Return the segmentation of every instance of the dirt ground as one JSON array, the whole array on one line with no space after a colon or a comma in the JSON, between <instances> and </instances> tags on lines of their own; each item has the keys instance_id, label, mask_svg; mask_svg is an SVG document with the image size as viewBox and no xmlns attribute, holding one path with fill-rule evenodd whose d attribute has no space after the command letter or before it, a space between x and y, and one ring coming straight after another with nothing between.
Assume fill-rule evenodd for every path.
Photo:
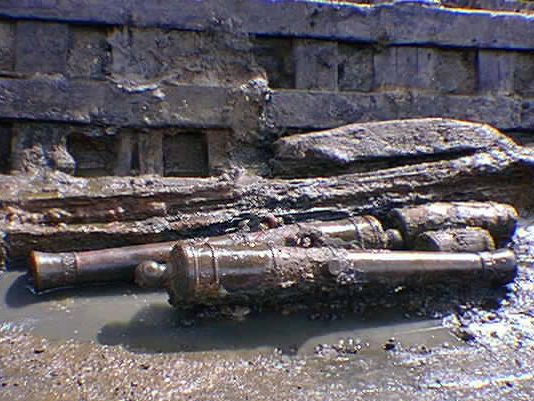
<instances>
[{"instance_id":1,"label":"dirt ground","mask_svg":"<svg viewBox=\"0 0 534 401\"><path fill-rule=\"evenodd\" d=\"M57 346L50 346L38 338L4 332L1 340L2 368L0 400L187 400L322 400L326 399L399 400L403 399L432 400L454 399L473 400L531 400L534 393L532 366L533 358L532 346L490 346L476 344L458 348L450 348L446 345L438 348L391 352L385 359L363 359L357 355L337 354L304 358L294 358L281 355L261 356L245 360L224 356L198 359L181 354L139 355L120 348L70 342Z\"/></svg>"}]
</instances>

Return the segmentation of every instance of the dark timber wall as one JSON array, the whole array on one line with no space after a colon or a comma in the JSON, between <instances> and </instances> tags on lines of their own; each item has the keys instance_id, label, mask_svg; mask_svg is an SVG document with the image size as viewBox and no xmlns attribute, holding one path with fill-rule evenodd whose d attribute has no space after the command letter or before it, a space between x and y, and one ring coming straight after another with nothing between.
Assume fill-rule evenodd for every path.
<instances>
[{"instance_id":1,"label":"dark timber wall","mask_svg":"<svg viewBox=\"0 0 534 401\"><path fill-rule=\"evenodd\" d=\"M458 9L412 3L365 5L292 1L244 0L131 0L4 0L0 4L0 173L29 172L36 168L55 169L79 175L124 175L152 173L171 176L216 174L237 159L250 167L255 160L239 154L238 146L226 150L225 143L243 143L242 151L261 148L262 138L297 131L333 127L351 122L437 116L485 122L505 131L528 133L534 130L534 14Z\"/></svg>"}]
</instances>

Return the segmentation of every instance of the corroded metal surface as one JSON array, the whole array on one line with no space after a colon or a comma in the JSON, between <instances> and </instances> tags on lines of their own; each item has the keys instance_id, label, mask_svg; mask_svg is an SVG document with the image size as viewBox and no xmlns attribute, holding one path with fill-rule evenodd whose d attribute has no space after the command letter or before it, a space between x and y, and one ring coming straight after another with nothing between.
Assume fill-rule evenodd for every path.
<instances>
[{"instance_id":1,"label":"corroded metal surface","mask_svg":"<svg viewBox=\"0 0 534 401\"><path fill-rule=\"evenodd\" d=\"M172 250L170 263L166 271L165 284L170 296L170 303L177 307L193 304L210 304L244 302L248 304L274 304L290 300L293 296L304 296L322 292L335 291L336 287L369 285L388 288L403 284L426 285L438 282L451 283L467 282L476 285L486 281L500 286L514 279L516 268L516 259L513 251L504 249L495 252L463 253L382 251L358 251L328 248L304 248L244 246L238 247L218 247L206 244L197 246L191 245L178 245Z\"/></svg>"},{"instance_id":2,"label":"corroded metal surface","mask_svg":"<svg viewBox=\"0 0 534 401\"><path fill-rule=\"evenodd\" d=\"M411 244L419 234L426 231L443 228L468 227L480 227L489 231L498 245L509 240L515 229L518 217L517 211L509 205L492 202L454 202L446 203L442 202L418 206L411 206L393 210L390 215L392 222L403 234L406 241Z\"/></svg>"},{"instance_id":3,"label":"corroded metal surface","mask_svg":"<svg viewBox=\"0 0 534 401\"><path fill-rule=\"evenodd\" d=\"M517 213L512 206L498 203L464 202L449 203L435 203L414 207L392 210L389 223L399 228L384 230L380 221L372 216L357 216L339 220L292 224L279 226L282 220L272 215L266 217L255 232L240 232L232 234L181 241L192 245L208 243L212 246L294 246L307 248L326 246L338 248L373 249L411 249L474 252L495 249L490 231L501 245L509 241L515 228ZM40 291L53 288L91 282L122 281L133 281L135 266L150 261L159 264L168 262L172 247L179 242L172 241L159 243L82 252L60 253L56 254L33 251L30 258L30 269L36 289ZM144 265L138 269L137 282L143 285L158 286L152 274L164 268L158 265L154 272L151 265ZM458 229L446 230L451 227L462 227ZM438 229L442 231L429 232Z\"/></svg>"},{"instance_id":4,"label":"corroded metal surface","mask_svg":"<svg viewBox=\"0 0 534 401\"><path fill-rule=\"evenodd\" d=\"M35 287L38 291L84 283L118 281L131 282L134 276L134 270L138 265L148 261L159 264L168 262L172 247L178 242L172 241L158 243L81 252L56 253L58 254L33 251L30 256L30 269ZM241 233L189 240L190 243L202 243L207 242L213 245L224 246L240 244L269 244L277 246L294 245L309 247L328 240L324 236L348 242L353 247L364 249L395 249L401 246L402 240L399 233L392 229L384 231L380 222L372 216L358 216L348 219L311 223L292 224L270 229L267 225L257 232ZM160 267L150 264L141 266L136 282L145 284L144 276L151 277ZM278 224L275 217L271 224Z\"/></svg>"},{"instance_id":5,"label":"corroded metal surface","mask_svg":"<svg viewBox=\"0 0 534 401\"><path fill-rule=\"evenodd\" d=\"M95 282L120 281L132 281L135 265L147 260L153 260L157 262L164 262L168 260L168 256L175 242L160 243L83 252L60 253L56 254L32 251L29 262L35 288L40 291L53 288Z\"/></svg>"},{"instance_id":6,"label":"corroded metal surface","mask_svg":"<svg viewBox=\"0 0 534 401\"><path fill-rule=\"evenodd\" d=\"M490 233L486 230L474 227L463 228L428 231L417 236L413 247L418 250L453 252L466 252L495 250L495 243Z\"/></svg>"}]
</instances>

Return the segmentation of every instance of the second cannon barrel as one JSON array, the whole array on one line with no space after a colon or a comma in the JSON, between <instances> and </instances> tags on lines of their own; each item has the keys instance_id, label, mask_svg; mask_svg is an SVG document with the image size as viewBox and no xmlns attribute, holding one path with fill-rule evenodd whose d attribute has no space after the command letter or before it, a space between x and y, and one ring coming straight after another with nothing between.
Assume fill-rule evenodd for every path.
<instances>
[{"instance_id":1,"label":"second cannon barrel","mask_svg":"<svg viewBox=\"0 0 534 401\"><path fill-rule=\"evenodd\" d=\"M87 283L121 281L132 282L136 266L141 265L136 276L138 283L147 283L154 278L154 274L158 275L163 266L155 266L152 262L167 263L172 248L178 241L165 242L88 251L52 253L33 251L29 258L30 271L35 289L41 291L67 286L73 286ZM323 241L327 238L350 242L353 246L364 249L399 248L403 242L397 230L384 230L378 220L371 216L357 216L339 220L292 224L257 232L237 233L183 241L190 243L201 243L208 242L214 245L223 246L239 244L268 244L276 246L283 246L289 244L304 246L316 246L315 241ZM152 284L158 286L157 282Z\"/></svg>"},{"instance_id":2,"label":"second cannon barrel","mask_svg":"<svg viewBox=\"0 0 534 401\"><path fill-rule=\"evenodd\" d=\"M395 209L390 212L389 217L390 223L396 228L400 230L407 246L411 248L418 235L426 231L439 230L454 228L477 227L489 231L495 241L496 247L501 247L510 240L515 230L518 218L518 214L513 206L495 202L476 202L438 202Z\"/></svg>"}]
</instances>

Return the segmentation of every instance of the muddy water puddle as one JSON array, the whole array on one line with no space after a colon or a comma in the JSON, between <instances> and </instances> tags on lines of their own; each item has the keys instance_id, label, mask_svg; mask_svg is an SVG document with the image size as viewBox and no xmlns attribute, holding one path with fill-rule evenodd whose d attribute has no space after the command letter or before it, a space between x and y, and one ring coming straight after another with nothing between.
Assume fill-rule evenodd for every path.
<instances>
[{"instance_id":1,"label":"muddy water puddle","mask_svg":"<svg viewBox=\"0 0 534 401\"><path fill-rule=\"evenodd\" d=\"M70 339L107 345L121 345L130 350L141 353L214 351L246 356L253 354L279 352L292 355L310 355L325 345L352 343L363 344L357 351L363 355L384 355L384 345L392 338L406 348L423 344L429 348L444 343L454 343L455 339L446 328L441 327L441 320L409 320L399 313L389 312L385 315L366 317L346 315L338 320L310 319L310 312L287 315L266 312L249 315L242 319L213 319L191 320L185 314L170 307L165 292L144 292L133 286L98 286L63 290L41 295L34 294L29 291L25 273L18 271L0 273L0 325L19 328L52 341L61 342Z\"/></svg>"}]
</instances>

